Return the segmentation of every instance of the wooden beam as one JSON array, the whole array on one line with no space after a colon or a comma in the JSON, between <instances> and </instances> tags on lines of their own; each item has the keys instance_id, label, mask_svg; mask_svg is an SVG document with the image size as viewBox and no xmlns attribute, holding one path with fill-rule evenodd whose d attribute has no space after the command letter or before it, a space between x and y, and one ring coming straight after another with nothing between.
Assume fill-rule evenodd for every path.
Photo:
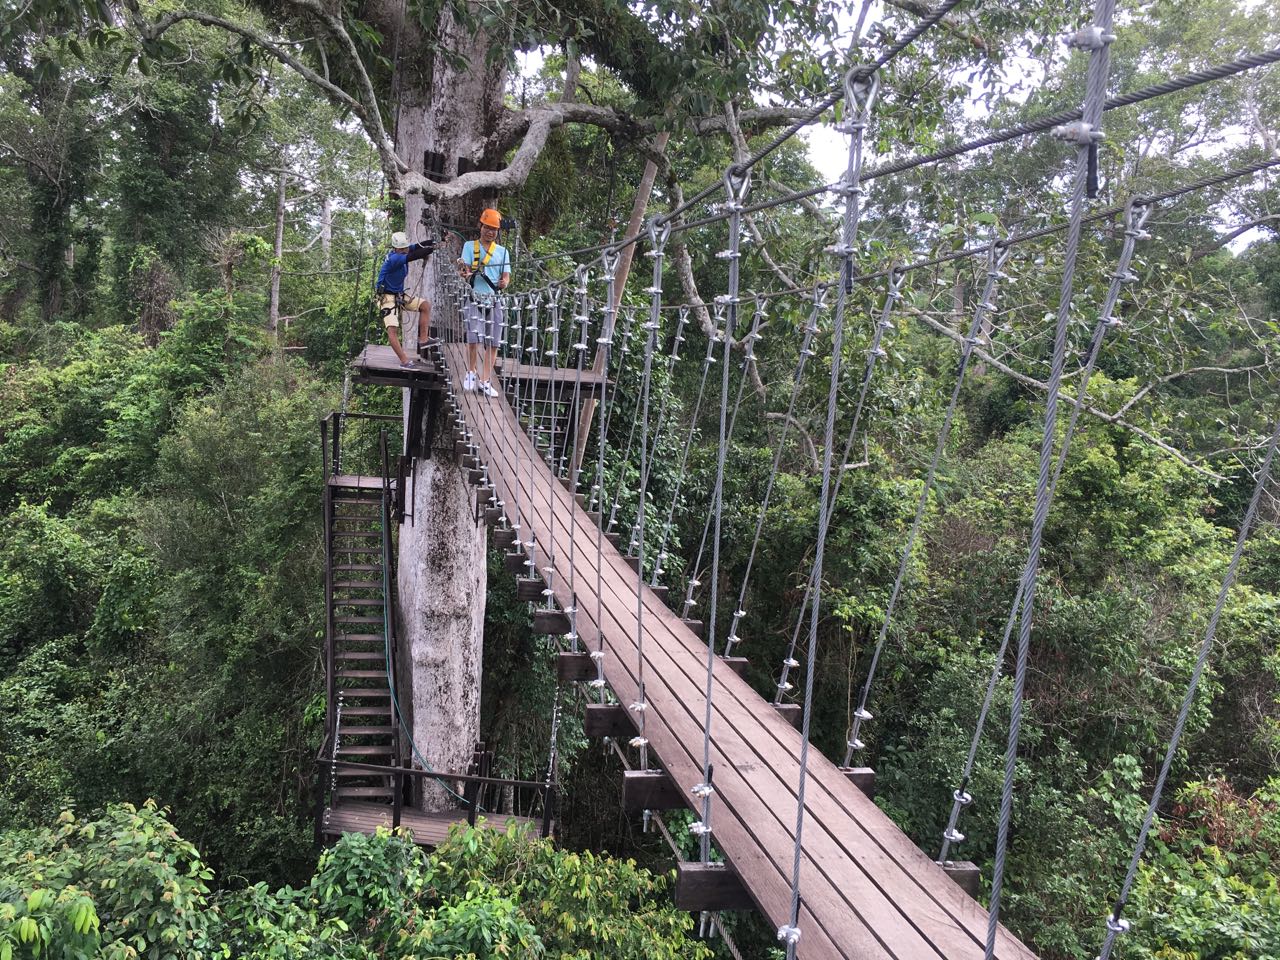
<instances>
[{"instance_id":1,"label":"wooden beam","mask_svg":"<svg viewBox=\"0 0 1280 960\"><path fill-rule=\"evenodd\" d=\"M787 704L773 704L775 711L782 717L792 724L798 731L802 725L802 715L803 709L801 705L797 704Z\"/></svg>"},{"instance_id":2,"label":"wooden beam","mask_svg":"<svg viewBox=\"0 0 1280 960\"><path fill-rule=\"evenodd\" d=\"M542 591L545 586L545 581L540 576L536 577L518 577L516 581L518 599L525 602L536 602L543 599Z\"/></svg>"},{"instance_id":3,"label":"wooden beam","mask_svg":"<svg viewBox=\"0 0 1280 960\"><path fill-rule=\"evenodd\" d=\"M504 570L509 573L514 574L518 574L523 572L527 569L525 565L527 559L525 554L520 551L504 553L503 562ZM498 534L503 531L497 531Z\"/></svg>"},{"instance_id":4,"label":"wooden beam","mask_svg":"<svg viewBox=\"0 0 1280 960\"><path fill-rule=\"evenodd\" d=\"M608 541L616 548L620 547L622 539L622 534L619 532L606 532L605 536Z\"/></svg>"},{"instance_id":5,"label":"wooden beam","mask_svg":"<svg viewBox=\"0 0 1280 960\"><path fill-rule=\"evenodd\" d=\"M698 637L702 639L704 632L704 626L703 621L696 619L691 619L681 618L681 622Z\"/></svg>"},{"instance_id":6,"label":"wooden beam","mask_svg":"<svg viewBox=\"0 0 1280 960\"><path fill-rule=\"evenodd\" d=\"M559 652L557 656L557 674L559 682L579 682L597 679L598 672L595 662L588 653Z\"/></svg>"},{"instance_id":7,"label":"wooden beam","mask_svg":"<svg viewBox=\"0 0 1280 960\"><path fill-rule=\"evenodd\" d=\"M749 658L736 656L723 656L719 658L739 677L745 677L746 670L749 662Z\"/></svg>"},{"instance_id":8,"label":"wooden beam","mask_svg":"<svg viewBox=\"0 0 1280 960\"><path fill-rule=\"evenodd\" d=\"M978 900L981 888L981 871L977 865L969 861L945 861L941 865L945 873L972 898Z\"/></svg>"},{"instance_id":9,"label":"wooden beam","mask_svg":"<svg viewBox=\"0 0 1280 960\"><path fill-rule=\"evenodd\" d=\"M678 861L676 865L677 874L674 895L674 902L677 909L691 912L737 910L755 910L756 906L734 869L726 863L703 863Z\"/></svg>"},{"instance_id":10,"label":"wooden beam","mask_svg":"<svg viewBox=\"0 0 1280 960\"><path fill-rule=\"evenodd\" d=\"M612 737L617 738L633 736L635 729L627 708L620 704L586 704L583 723L584 734L589 737Z\"/></svg>"},{"instance_id":11,"label":"wooden beam","mask_svg":"<svg viewBox=\"0 0 1280 960\"><path fill-rule=\"evenodd\" d=\"M667 772L662 770L631 770L624 772L622 795L622 809L628 814L633 815L648 810L674 810L687 808L688 803L683 793L671 778Z\"/></svg>"},{"instance_id":12,"label":"wooden beam","mask_svg":"<svg viewBox=\"0 0 1280 960\"><path fill-rule=\"evenodd\" d=\"M624 558L634 571L639 572L640 559L638 556L626 555Z\"/></svg>"},{"instance_id":13,"label":"wooden beam","mask_svg":"<svg viewBox=\"0 0 1280 960\"><path fill-rule=\"evenodd\" d=\"M569 633L571 624L568 615L562 611L558 610L536 609L532 615L532 628L534 633L560 636Z\"/></svg>"},{"instance_id":14,"label":"wooden beam","mask_svg":"<svg viewBox=\"0 0 1280 960\"><path fill-rule=\"evenodd\" d=\"M869 767L840 767L839 769L853 785L866 795L868 799L874 800L876 792L876 774L874 769Z\"/></svg>"},{"instance_id":15,"label":"wooden beam","mask_svg":"<svg viewBox=\"0 0 1280 960\"><path fill-rule=\"evenodd\" d=\"M491 528L496 527L501 521L505 513L505 508L496 506L486 508L485 513L485 517L486 525Z\"/></svg>"},{"instance_id":16,"label":"wooden beam","mask_svg":"<svg viewBox=\"0 0 1280 960\"><path fill-rule=\"evenodd\" d=\"M509 550L516 542L518 535L518 531L511 529L499 529L493 531L492 537L494 546L500 549Z\"/></svg>"}]
</instances>

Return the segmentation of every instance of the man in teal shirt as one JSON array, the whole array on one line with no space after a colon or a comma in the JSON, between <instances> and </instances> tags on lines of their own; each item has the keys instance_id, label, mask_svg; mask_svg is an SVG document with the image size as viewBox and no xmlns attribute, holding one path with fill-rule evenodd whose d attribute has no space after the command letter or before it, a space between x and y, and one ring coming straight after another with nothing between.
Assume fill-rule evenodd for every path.
<instances>
[{"instance_id":1,"label":"man in teal shirt","mask_svg":"<svg viewBox=\"0 0 1280 960\"><path fill-rule=\"evenodd\" d=\"M470 286L470 296L463 306L462 316L467 346L467 371L463 383L463 390L478 390L491 398L499 395L491 381L496 361L498 345L504 337L504 316L497 295L509 285L511 276L508 250L496 242L501 220L500 212L491 208L483 211L480 217L480 236L478 241L468 241L463 246L458 264L460 275ZM484 352L482 361L480 355L481 346Z\"/></svg>"}]
</instances>

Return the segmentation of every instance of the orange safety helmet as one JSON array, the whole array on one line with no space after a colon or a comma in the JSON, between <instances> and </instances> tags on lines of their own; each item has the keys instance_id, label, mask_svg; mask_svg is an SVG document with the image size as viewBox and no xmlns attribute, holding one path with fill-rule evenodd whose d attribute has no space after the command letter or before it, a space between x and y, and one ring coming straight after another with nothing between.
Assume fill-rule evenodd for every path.
<instances>
[{"instance_id":1,"label":"orange safety helmet","mask_svg":"<svg viewBox=\"0 0 1280 960\"><path fill-rule=\"evenodd\" d=\"M483 211L479 217L479 221L481 225L497 229L501 228L501 216L498 210L492 208L488 208Z\"/></svg>"}]
</instances>

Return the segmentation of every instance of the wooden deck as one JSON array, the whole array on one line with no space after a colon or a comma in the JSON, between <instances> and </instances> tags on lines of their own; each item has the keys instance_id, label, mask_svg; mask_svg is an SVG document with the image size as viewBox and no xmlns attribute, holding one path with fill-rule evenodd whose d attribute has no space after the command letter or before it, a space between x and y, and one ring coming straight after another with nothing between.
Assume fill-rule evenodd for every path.
<instances>
[{"instance_id":1,"label":"wooden deck","mask_svg":"<svg viewBox=\"0 0 1280 960\"><path fill-rule=\"evenodd\" d=\"M348 832L373 834L378 827L392 828L392 809L388 804L374 802L344 801L331 809L322 832L327 836L335 837ZM406 807L401 812L401 826L411 832L417 845L432 847L444 842L452 825L467 822L467 811L460 810L429 813ZM504 814L481 816L477 819L477 826L504 831L511 822L528 827L536 837L542 821Z\"/></svg>"},{"instance_id":2,"label":"wooden deck","mask_svg":"<svg viewBox=\"0 0 1280 960\"><path fill-rule=\"evenodd\" d=\"M402 387L439 388L442 383L442 371L436 362L429 360L419 361L424 365L416 370L403 368L390 346L369 343L351 363L356 380L367 383Z\"/></svg>"},{"instance_id":3,"label":"wooden deck","mask_svg":"<svg viewBox=\"0 0 1280 960\"><path fill-rule=\"evenodd\" d=\"M570 602L568 555L571 539L576 549L577 630L588 651L603 643L605 679L624 705L638 699L636 590L643 600L647 740L693 808L692 786L701 782L707 648L605 539L599 555L602 591L596 598L598 530L537 454L504 399L458 391L458 402L509 515L517 513L536 535L539 568L550 564L544 551L555 537L552 590L562 609ZM978 960L983 957L988 912L959 888L827 759L811 750L802 854L799 955L810 960L851 957L860 960ZM713 671L711 747L715 789L711 818L714 841L741 876L757 906L775 927L788 922L801 737L798 732L726 664L716 660ZM1001 927L995 953L1002 960L1032 960L1034 953ZM454 344L443 349L447 368L458 370L463 348Z\"/></svg>"},{"instance_id":4,"label":"wooden deck","mask_svg":"<svg viewBox=\"0 0 1280 960\"><path fill-rule=\"evenodd\" d=\"M443 370L435 360L421 360L423 366L417 370L402 367L389 345L369 344L350 362L355 378L361 382L410 388L439 389L443 383ZM579 376L576 368L554 369L548 366L533 366L499 358L496 373L504 380L517 380L526 385L532 383L539 394L544 394L552 387L559 396L572 391ZM605 382L604 375L587 369L581 372L579 388L582 397L596 396ZM457 349L466 349L458 345L452 345Z\"/></svg>"}]
</instances>

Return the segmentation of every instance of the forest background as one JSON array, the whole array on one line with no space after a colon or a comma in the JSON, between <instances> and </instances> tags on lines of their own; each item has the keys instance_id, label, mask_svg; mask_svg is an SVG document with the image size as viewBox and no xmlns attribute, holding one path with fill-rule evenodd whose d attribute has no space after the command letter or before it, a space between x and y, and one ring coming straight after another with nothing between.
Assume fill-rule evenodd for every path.
<instances>
[{"instance_id":1,"label":"forest background","mask_svg":"<svg viewBox=\"0 0 1280 960\"><path fill-rule=\"evenodd\" d=\"M148 40L109 4L5 3L0 42L0 658L0 951L34 950L22 918L39 918L46 942L80 901L31 902L33 849L44 873L111 871L117 853L95 846L96 831L154 846L227 927L181 934L204 950L234 932L236 955L268 955L287 927L310 952L378 951L407 928L445 930L447 852L429 862L391 840L345 845L318 868L311 832L313 758L323 724L319 417L343 403L344 362L379 331L368 294L388 236L405 218L362 119L235 32L189 21ZM1107 344L1046 534L1016 819L1006 905L1008 924L1047 958L1093 956L1241 519L1276 403L1280 293L1280 189L1263 173L1157 207L1121 308L1126 324ZM838 80L849 11L837 6L740 3L701 18L678 3L634 7L687 72L645 87L589 27L618 12L607 4L465 5L502 60L520 49L543 49L541 68L506 85L512 111L576 101L647 122L557 124L521 186L498 198L533 255L597 244L621 231L657 129L672 133L650 210L668 209L774 133L763 106L811 103ZM1061 248L1053 237L1018 246L943 466L877 688L868 762L879 771L879 804L931 854L937 845L1026 545ZM1225 614L1133 906L1123 957L1280 956L1280 651L1280 501L1269 493ZM812 738L830 757L839 754L951 386L959 338L983 286L981 257L911 273L866 416L865 442L843 488L830 537ZM965 4L886 71L871 142L873 164L1079 104L1084 59L1066 54L1059 34L1088 19L1084 4ZM940 253L1062 217L1070 151L1045 136L871 183L863 220L863 269ZM1106 115L1100 205L1168 188L1275 154L1280 83L1272 68ZM749 595L749 680L771 698L813 548L824 387L819 375L803 388ZM1126 4L1119 22L1111 88L1121 92L1278 44L1276 4L1204 1ZM484 730L506 774L528 777L544 763L555 684L549 653L494 563L485 638ZM725 620L744 566L808 307L803 296L773 300L730 457L726 495ZM569 721L562 735L562 847L628 856L665 871L667 852L618 813L618 768ZM808 202L755 216L743 288L764 292L833 278L837 208ZM681 595L706 512L714 465L714 412L704 408L687 480L676 494L680 429L666 433L649 487L654 503L676 502L673 596ZM963 855L989 866L1010 691L1002 685L974 780ZM1122 238L1116 220L1086 232L1072 344L1083 348ZM352 907L325 878L390 856L442 905L429 922L395 913L402 893L371 868ZM284 3L192 5L265 36L287 37L308 64L324 53ZM676 298L723 290L722 224L684 233L689 268ZM394 123L391 37L347 3L343 15ZM821 184L802 143L791 142L759 168L759 198ZM482 919L527 951L555 941L488 885ZM846 369L859 372L884 291L865 284L854 298ZM918 19L923 4L877 4L867 42L881 45ZM688 363L657 383L687 427L699 371ZM634 515L635 459L609 464L624 529ZM681 951L689 924L674 915L634 956ZM517 252L516 289L572 272L568 259L525 269ZM711 319L694 311L683 353L700 359ZM353 392L350 409L399 409L392 391ZM621 405L635 402L636 369L616 366ZM743 917L738 933L761 952L772 935ZM595 919L626 912L604 899L582 908ZM663 882L644 874L633 889L661 900ZM124 6L144 19L174 9L159 2ZM447 6L409 4L422 24ZM628 418L616 417L611 440L622 449ZM829 316L817 350L830 361ZM764 53L743 24L772 38Z\"/></svg>"}]
</instances>

